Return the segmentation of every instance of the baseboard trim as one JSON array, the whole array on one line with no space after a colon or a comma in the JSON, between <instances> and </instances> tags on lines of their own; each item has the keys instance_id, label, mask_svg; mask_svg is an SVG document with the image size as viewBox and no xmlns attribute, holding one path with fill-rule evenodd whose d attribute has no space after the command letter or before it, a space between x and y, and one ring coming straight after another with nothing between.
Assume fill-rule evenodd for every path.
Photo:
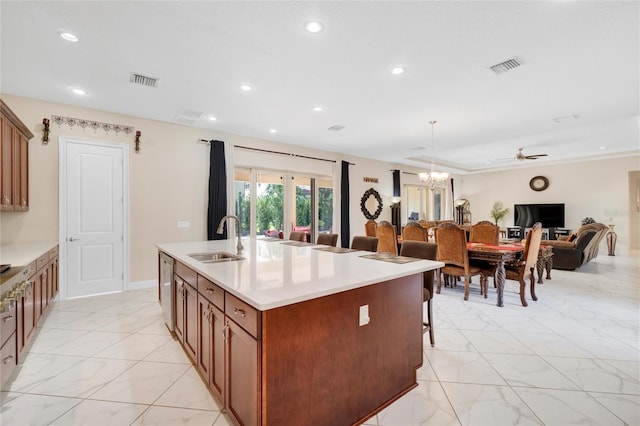
<instances>
[{"instance_id":1,"label":"baseboard trim","mask_svg":"<svg viewBox=\"0 0 640 426\"><path fill-rule=\"evenodd\" d=\"M140 281L134 282L129 282L127 286L127 291L132 290L146 289L147 288L155 287L158 285L158 281L153 279L151 280Z\"/></svg>"}]
</instances>

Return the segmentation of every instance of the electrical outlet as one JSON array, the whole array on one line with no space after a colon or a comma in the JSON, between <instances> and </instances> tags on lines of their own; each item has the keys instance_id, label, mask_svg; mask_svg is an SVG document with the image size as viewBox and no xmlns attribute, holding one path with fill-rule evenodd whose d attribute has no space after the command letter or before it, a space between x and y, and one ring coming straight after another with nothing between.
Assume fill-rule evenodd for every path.
<instances>
[{"instance_id":1,"label":"electrical outlet","mask_svg":"<svg viewBox=\"0 0 640 426\"><path fill-rule=\"evenodd\" d=\"M186 221L178 221L177 223L177 227L180 228L189 228L190 224L190 222Z\"/></svg>"},{"instance_id":2,"label":"electrical outlet","mask_svg":"<svg viewBox=\"0 0 640 426\"><path fill-rule=\"evenodd\" d=\"M369 324L370 320L369 313L369 306L367 305L363 305L359 307L359 326L363 326Z\"/></svg>"}]
</instances>

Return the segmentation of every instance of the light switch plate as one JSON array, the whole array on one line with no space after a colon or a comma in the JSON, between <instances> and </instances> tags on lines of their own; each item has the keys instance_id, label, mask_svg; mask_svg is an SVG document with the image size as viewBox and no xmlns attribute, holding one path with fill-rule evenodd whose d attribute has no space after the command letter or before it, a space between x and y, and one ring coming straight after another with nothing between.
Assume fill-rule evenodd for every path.
<instances>
[{"instance_id":1,"label":"light switch plate","mask_svg":"<svg viewBox=\"0 0 640 426\"><path fill-rule=\"evenodd\" d=\"M369 324L370 320L369 313L369 306L367 305L363 305L359 307L359 326L363 326Z\"/></svg>"},{"instance_id":2,"label":"light switch plate","mask_svg":"<svg viewBox=\"0 0 640 426\"><path fill-rule=\"evenodd\" d=\"M177 227L180 228L189 228L190 224L190 222L186 221L178 221L177 223Z\"/></svg>"}]
</instances>

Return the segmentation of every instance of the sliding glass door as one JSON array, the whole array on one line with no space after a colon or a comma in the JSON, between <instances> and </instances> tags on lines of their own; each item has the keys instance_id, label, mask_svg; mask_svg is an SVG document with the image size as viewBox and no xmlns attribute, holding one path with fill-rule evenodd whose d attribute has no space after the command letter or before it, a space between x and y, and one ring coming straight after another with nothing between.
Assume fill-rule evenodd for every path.
<instances>
[{"instance_id":1,"label":"sliding glass door","mask_svg":"<svg viewBox=\"0 0 640 426\"><path fill-rule=\"evenodd\" d=\"M420 219L429 220L442 220L444 217L444 189L434 189L432 190L425 186L413 185L404 185L404 200L406 200L406 217L401 221L405 224L407 220L416 220Z\"/></svg>"},{"instance_id":2,"label":"sliding glass door","mask_svg":"<svg viewBox=\"0 0 640 426\"><path fill-rule=\"evenodd\" d=\"M292 230L307 232L309 241L315 241L318 232L333 232L334 211L333 182L332 178L308 176L286 172L236 168L235 173L234 186L235 208L236 214L241 220L243 235L251 235L258 238L271 237L287 238Z\"/></svg>"}]
</instances>

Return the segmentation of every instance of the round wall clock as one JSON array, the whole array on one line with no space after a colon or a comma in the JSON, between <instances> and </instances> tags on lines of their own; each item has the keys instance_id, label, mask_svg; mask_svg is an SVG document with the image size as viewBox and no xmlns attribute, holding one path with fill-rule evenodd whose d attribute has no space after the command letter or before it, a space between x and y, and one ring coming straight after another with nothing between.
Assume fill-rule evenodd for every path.
<instances>
[{"instance_id":1,"label":"round wall clock","mask_svg":"<svg viewBox=\"0 0 640 426\"><path fill-rule=\"evenodd\" d=\"M542 176L535 176L530 180L529 185L532 190L537 191L542 191L548 188L549 184L549 180L546 177Z\"/></svg>"}]
</instances>

